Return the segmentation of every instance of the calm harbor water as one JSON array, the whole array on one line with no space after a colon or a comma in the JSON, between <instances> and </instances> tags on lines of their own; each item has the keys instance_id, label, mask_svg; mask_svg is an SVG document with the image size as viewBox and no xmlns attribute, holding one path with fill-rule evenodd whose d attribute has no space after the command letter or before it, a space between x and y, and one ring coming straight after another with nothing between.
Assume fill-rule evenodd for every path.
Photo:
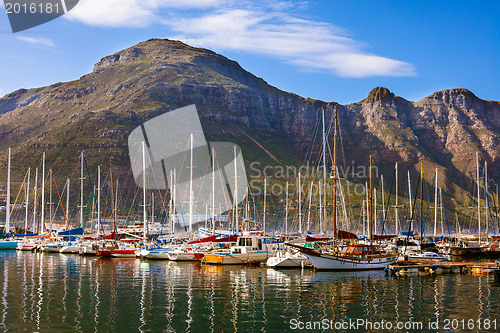
<instances>
[{"instance_id":1,"label":"calm harbor water","mask_svg":"<svg viewBox=\"0 0 500 333\"><path fill-rule=\"evenodd\" d=\"M282 332L321 324L317 331L332 329L345 332L383 331L365 326L341 328L340 324L363 320L365 325L390 322L393 327L387 332L426 331L447 331L445 325L448 320L449 331L468 331L487 331L477 323L500 322L500 286L493 283L493 278L488 276L456 275L389 277L382 271L357 273L317 272L310 270L292 270L280 271L258 267L222 267L201 265L197 263L176 263L165 261L144 261L137 259L105 259L72 255L3 251L0 255L0 330L14 332L141 332ZM440 324L437 330L429 329L429 320ZM422 322L423 328L410 329L408 325ZM407 328L396 329L398 322ZM498 331L497 327L491 326L490 332Z\"/></svg>"}]
</instances>

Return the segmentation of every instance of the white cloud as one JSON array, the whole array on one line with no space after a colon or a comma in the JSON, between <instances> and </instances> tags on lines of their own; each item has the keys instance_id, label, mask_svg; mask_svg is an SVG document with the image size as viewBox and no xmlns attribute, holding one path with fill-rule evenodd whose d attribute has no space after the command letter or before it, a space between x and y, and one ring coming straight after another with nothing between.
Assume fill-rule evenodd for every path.
<instances>
[{"instance_id":1,"label":"white cloud","mask_svg":"<svg viewBox=\"0 0 500 333\"><path fill-rule=\"evenodd\" d=\"M104 0L80 0L77 6L65 15L65 18L82 22L89 25L107 27L145 27L162 20L155 12L159 9L164 8L182 9L193 8L207 8L215 6L223 1L219 0Z\"/></svg>"},{"instance_id":2,"label":"white cloud","mask_svg":"<svg viewBox=\"0 0 500 333\"><path fill-rule=\"evenodd\" d=\"M234 50L269 56L308 70L328 71L335 75L345 77L396 76L411 76L416 74L414 66L408 63L369 53L365 44L345 36L342 29L331 24L298 18L289 14L291 8L298 3L284 0L269 0L257 2L244 0L106 0L81 0L79 4L65 16L72 20L76 20L89 25L112 27L145 27L155 24L162 24L170 27L175 35L169 38L183 39L188 36L190 44L220 51ZM168 9L169 19L160 16L161 9ZM192 12L184 9L198 9Z\"/></svg>"},{"instance_id":3,"label":"white cloud","mask_svg":"<svg viewBox=\"0 0 500 333\"><path fill-rule=\"evenodd\" d=\"M16 39L20 40L27 43L44 46L50 47L54 47L55 46L54 42L50 39L42 37L33 38L33 37L20 36L16 36Z\"/></svg>"},{"instance_id":4,"label":"white cloud","mask_svg":"<svg viewBox=\"0 0 500 333\"><path fill-rule=\"evenodd\" d=\"M344 77L394 76L410 76L415 75L415 68L411 64L372 54L363 50L364 44L343 36L341 29L330 24L301 19L282 13L270 13L241 9L230 9L200 17L182 18L168 22L172 29L182 34L175 38L182 38L187 35L191 44L221 50L237 50L276 57L295 65L311 70L326 70L336 75Z\"/></svg>"}]
</instances>

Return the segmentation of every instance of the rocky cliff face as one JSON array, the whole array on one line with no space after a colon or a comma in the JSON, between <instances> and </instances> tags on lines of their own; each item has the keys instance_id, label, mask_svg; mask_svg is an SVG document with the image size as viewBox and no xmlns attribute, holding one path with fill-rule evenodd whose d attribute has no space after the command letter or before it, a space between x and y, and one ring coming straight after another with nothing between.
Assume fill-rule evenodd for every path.
<instances>
[{"instance_id":1,"label":"rocky cliff face","mask_svg":"<svg viewBox=\"0 0 500 333\"><path fill-rule=\"evenodd\" d=\"M277 89L242 69L237 63L206 49L194 48L177 41L163 40L150 40L104 58L95 65L93 72L75 81L34 89L16 91L0 99L0 149L2 153L0 163L5 166L7 146L14 147L14 164L20 170L31 164L38 165L42 151L47 151L49 161L54 167L71 174L78 174L78 152L85 149L90 167L98 164L118 166L125 174L128 170L127 139L129 132L144 121L168 111L191 104L196 104L209 141L217 139L235 141L245 148L247 163L255 159L273 163L296 164L301 163L310 150L315 132L320 123L320 109L325 109L327 122L331 119L334 108L337 104L308 99ZM500 102L483 101L466 89L454 89L437 92L417 102L411 102L396 96L386 88L378 87L371 91L366 99L349 105L339 105L340 123L345 163L367 163L367 156L374 154L377 164L390 166L396 161L412 167L424 161L427 169L437 166L449 176L464 182L475 165L474 157L476 152L489 163L492 176L498 179L500 170ZM316 153L321 145L318 138L312 148Z\"/></svg>"}]
</instances>

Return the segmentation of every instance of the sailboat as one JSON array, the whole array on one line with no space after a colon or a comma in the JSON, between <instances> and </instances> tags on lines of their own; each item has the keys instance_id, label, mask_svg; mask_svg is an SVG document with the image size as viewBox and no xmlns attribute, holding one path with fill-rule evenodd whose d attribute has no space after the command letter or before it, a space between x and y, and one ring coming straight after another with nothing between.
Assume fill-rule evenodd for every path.
<instances>
[{"instance_id":1,"label":"sailboat","mask_svg":"<svg viewBox=\"0 0 500 333\"><path fill-rule=\"evenodd\" d=\"M387 253L380 251L372 244L373 236L373 166L372 168L373 159L370 155L370 186L369 219L370 244L356 244L347 246L341 253L336 247L329 250L318 250L294 244L288 243L286 245L296 248L306 256L318 270L336 270L340 271L349 270L367 270L382 269L394 263L397 259L398 255L394 253ZM337 169L337 141L338 119L338 110L335 106L334 152L333 160L334 174L334 184L333 188L334 192L333 223L333 242L335 245L337 236L336 223L336 182L338 178ZM326 172L326 165L324 165L324 172Z\"/></svg>"},{"instance_id":2,"label":"sailboat","mask_svg":"<svg viewBox=\"0 0 500 333\"><path fill-rule=\"evenodd\" d=\"M11 165L11 148L9 148L8 153L8 171L7 188L6 209L6 213L5 234L4 232L5 237L8 237L10 230L10 214L11 216L10 207L10 187ZM15 250L17 247L17 240L10 240L4 239L0 241L0 250Z\"/></svg>"}]
</instances>

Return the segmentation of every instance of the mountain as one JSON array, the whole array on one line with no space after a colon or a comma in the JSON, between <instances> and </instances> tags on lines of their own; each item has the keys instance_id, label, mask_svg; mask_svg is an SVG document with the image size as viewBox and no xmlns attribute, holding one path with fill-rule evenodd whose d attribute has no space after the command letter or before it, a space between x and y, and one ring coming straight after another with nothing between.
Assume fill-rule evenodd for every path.
<instances>
[{"instance_id":1,"label":"mountain","mask_svg":"<svg viewBox=\"0 0 500 333\"><path fill-rule=\"evenodd\" d=\"M120 174L130 176L127 145L128 134L143 122L168 111L191 104L196 104L208 141L234 141L242 147L247 164L257 161L261 169L266 164L299 166L305 159L317 161L321 143L321 110L325 110L325 117L329 127L335 106L339 107L339 122L342 141L340 165L367 165L368 155L374 155L376 164L386 173L391 174L394 163L399 161L403 170L410 169L415 176L423 162L427 184L432 183L435 166L447 177L441 177L439 183L458 204L465 201L464 193L470 190L471 172L475 175L475 153L487 161L490 174L498 183L500 179L500 102L482 100L466 89L452 89L437 92L417 102L408 101L381 87L374 88L364 100L346 105L303 98L276 88L241 68L239 64L209 50L189 46L178 41L152 39L101 59L90 73L77 80L34 89L21 89L0 98L0 168L5 171L7 147L13 147L13 173L19 181L28 166L40 166L41 153L46 150L48 165L62 175L79 177L78 154L84 149L91 171L99 164L115 169ZM0 182L4 184L6 176L2 171ZM331 147L332 134L330 130L329 137Z\"/></svg>"}]
</instances>

